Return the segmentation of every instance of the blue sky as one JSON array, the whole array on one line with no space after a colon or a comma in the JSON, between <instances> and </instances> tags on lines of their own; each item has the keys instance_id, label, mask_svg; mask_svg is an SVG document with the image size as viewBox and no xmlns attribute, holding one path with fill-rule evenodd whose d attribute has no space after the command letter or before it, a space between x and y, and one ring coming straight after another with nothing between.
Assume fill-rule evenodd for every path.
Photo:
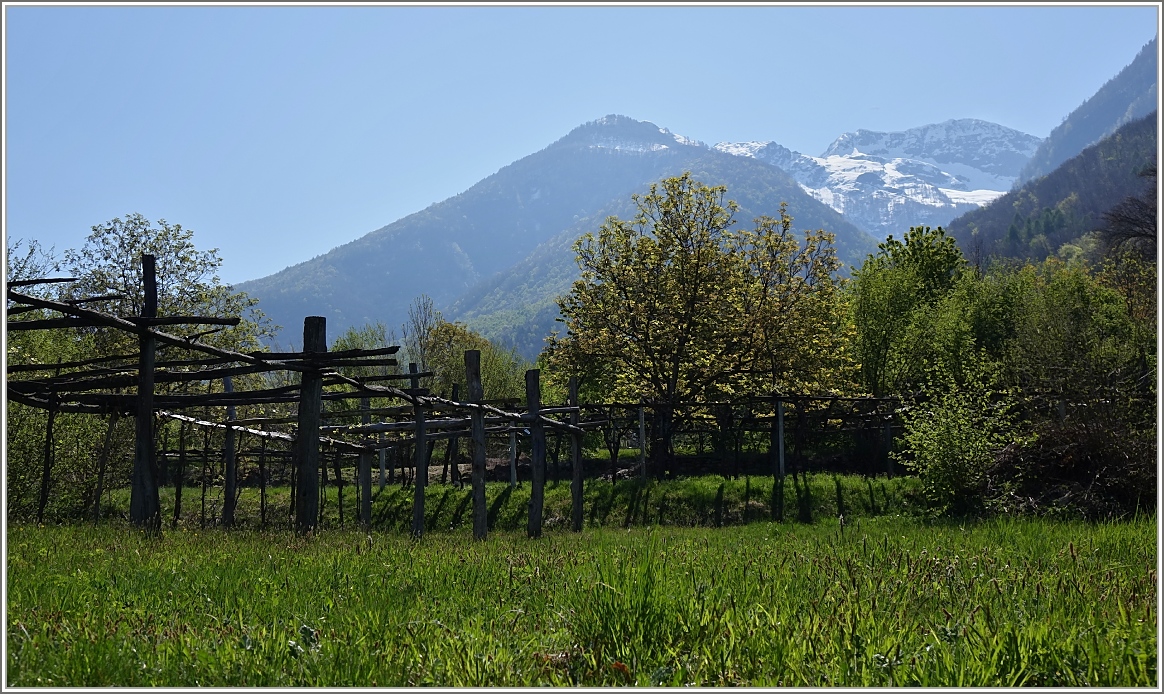
<instances>
[{"instance_id":1,"label":"blue sky","mask_svg":"<svg viewBox=\"0 0 1164 694\"><path fill-rule=\"evenodd\" d=\"M219 248L227 283L259 277L320 254L463 190L511 162L543 148L576 126L612 112L646 120L704 142L770 140L816 156L841 134L858 128L893 131L954 118L983 118L1042 137L1130 61L1158 30L1157 4L1115 6L992 6L482 7L4 6L5 232L8 239L33 238L60 251L82 245L91 226L134 211L193 229L198 246Z\"/></svg>"}]
</instances>

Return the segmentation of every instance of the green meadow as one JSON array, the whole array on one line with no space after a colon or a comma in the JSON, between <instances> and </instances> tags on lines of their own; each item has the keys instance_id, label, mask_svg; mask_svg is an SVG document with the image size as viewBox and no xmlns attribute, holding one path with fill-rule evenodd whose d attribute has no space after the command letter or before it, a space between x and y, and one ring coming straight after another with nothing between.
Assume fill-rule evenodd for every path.
<instances>
[{"instance_id":1,"label":"green meadow","mask_svg":"<svg viewBox=\"0 0 1164 694\"><path fill-rule=\"evenodd\" d=\"M393 527L363 531L348 526L301 538L282 528L201 529L186 520L152 537L115 521L89 526L10 525L7 530L7 669L9 686L381 686L598 685L905 686L1155 686L1157 682L1156 517L1104 524L1027 519L940 523L859 508L857 483L844 522L824 512L809 521L770 522L761 506L744 524L743 507L727 504L715 528L718 484L709 485L707 507L663 503L663 526L653 517L666 490L647 486L646 514L626 523L629 501L614 499L604 524L600 507L581 535L551 524L542 539L528 540L502 510L521 503L516 489L497 509L494 532L483 542L473 542L467 527L433 515L434 529L417 542ZM394 488L376 501L379 514L392 518ZM841 483L821 478L819 492L823 505ZM490 485L492 503L509 487ZM446 501L450 520L460 497Z\"/></svg>"}]
</instances>

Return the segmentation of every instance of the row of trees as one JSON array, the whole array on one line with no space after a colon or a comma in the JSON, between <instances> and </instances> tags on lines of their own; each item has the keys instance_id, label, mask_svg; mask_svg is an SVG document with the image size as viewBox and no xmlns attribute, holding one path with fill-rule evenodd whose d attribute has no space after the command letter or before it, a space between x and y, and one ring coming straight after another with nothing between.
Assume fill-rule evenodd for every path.
<instances>
[{"instance_id":1,"label":"row of trees","mask_svg":"<svg viewBox=\"0 0 1164 694\"><path fill-rule=\"evenodd\" d=\"M795 234L783 206L777 218L758 218L751 229L738 229L725 188L704 186L687 175L663 181L635 200L639 213L630 222L613 218L574 246L582 276L559 302L565 333L552 337L543 358L553 377L579 376L589 401L646 401L657 406L651 458L661 462L670 452L671 413L680 405L753 393L907 396L926 402L906 415L908 444L898 457L924 474L928 498L936 510L964 511L1010 500L1029 481L1013 469L990 471L1001 449L1037 451L1055 440L1061 458L1093 454L1070 447L1113 445L1116 452L1106 458L1104 478L1132 480L1132 487L1113 492L1125 506L1148 494L1153 457L1145 457L1143 443L1155 439L1156 266L1139 252L1113 253L1097 265L1054 257L1038 264L1001 260L972 266L942 229L912 228L899 240L891 236L848 278L840 277L831 235L821 230ZM1098 469L1061 470L1059 498L1076 493ZM1075 422L1087 422L1087 433L1067 431Z\"/></svg>"}]
</instances>

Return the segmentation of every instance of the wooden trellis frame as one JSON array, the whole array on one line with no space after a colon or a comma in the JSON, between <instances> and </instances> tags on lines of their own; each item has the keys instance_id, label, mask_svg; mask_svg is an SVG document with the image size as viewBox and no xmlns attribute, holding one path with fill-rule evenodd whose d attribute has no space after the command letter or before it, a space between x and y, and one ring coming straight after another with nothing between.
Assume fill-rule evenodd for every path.
<instances>
[{"instance_id":1,"label":"wooden trellis frame","mask_svg":"<svg viewBox=\"0 0 1164 694\"><path fill-rule=\"evenodd\" d=\"M57 412L134 414L136 425L130 521L155 531L161 524L154 428L155 415L173 418L194 426L245 432L264 440L281 439L294 445L296 528L301 532L313 531L317 524L321 442L360 454L361 521L370 521L370 453L387 446L400 445L404 438L353 441L320 436L323 400L359 398L366 403L371 396L396 398L408 402L413 421L409 427L381 424L381 428L412 434L417 449L417 474L413 532L418 536L423 532L424 490L429 463L425 443L438 438L465 436L472 441L475 535L484 538L484 478L484 436L489 433L506 433L522 425L537 429L548 426L569 432L575 440L575 469L581 469L579 436L600 421L578 422L577 406L538 411L536 399L531 399L526 412L508 412L486 403L480 395L479 360L475 375L471 365L472 352L466 354L470 398L468 403L432 396L419 389L419 377L430 376L412 366L409 374L352 379L333 370L344 366L394 366L399 345L380 349L327 352L324 317L307 317L304 324L304 351L294 353L238 352L196 342L203 332L184 338L157 330L158 325L238 325L238 318L186 316L158 317L154 257L142 255L145 303L142 315L129 319L79 306L109 296L60 302L36 297L16 290L34 284L76 281L72 278L49 278L8 283L7 298L18 305L8 310L8 330L43 330L78 327L115 329L139 336L139 353L84 360L58 365L12 365L7 374L55 370L51 378L7 379L7 395L14 401L51 412L46 444L51 442L51 414ZM299 402L294 432L258 430L236 421L213 422L173 411L199 407L232 407L281 402ZM206 395L155 395L156 383L186 383L280 370L299 372L303 377L299 385ZM157 361L155 352L159 344L209 355L195 359ZM375 431L366 407L360 425L325 428L336 435L361 436ZM461 412L469 417L437 419L430 426L444 430L429 436L426 411ZM14 321L10 318L39 309L56 312L63 317ZM531 505L529 531L532 537L541 533L541 508ZM409 378L412 388L400 389L371 383L399 378ZM527 372L527 394L540 392L538 371ZM342 393L323 393L323 385L347 385L355 390ZM137 385L136 395L97 392ZM545 468L544 443L532 462L535 469ZM60 375L60 369L93 367L83 372ZM546 414L570 414L570 422L554 419ZM45 490L52 463L46 456ZM137 359L137 367L114 364ZM581 506L580 482L575 501ZM487 413L492 426L484 426Z\"/></svg>"}]
</instances>

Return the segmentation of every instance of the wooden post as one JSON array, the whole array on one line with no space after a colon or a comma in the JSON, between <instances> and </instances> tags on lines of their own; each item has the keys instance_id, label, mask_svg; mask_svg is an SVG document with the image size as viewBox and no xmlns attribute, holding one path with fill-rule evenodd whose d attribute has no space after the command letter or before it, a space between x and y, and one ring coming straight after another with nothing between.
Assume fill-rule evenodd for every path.
<instances>
[{"instance_id":1,"label":"wooden post","mask_svg":"<svg viewBox=\"0 0 1164 694\"><path fill-rule=\"evenodd\" d=\"M892 450L892 413L886 420L884 426L884 443L885 452L887 477L892 478L894 475L893 459L891 454Z\"/></svg>"},{"instance_id":2,"label":"wooden post","mask_svg":"<svg viewBox=\"0 0 1164 694\"><path fill-rule=\"evenodd\" d=\"M784 494L785 474L784 451L784 414L783 401L777 398L775 405L775 413L772 434L772 443L774 471L774 483L777 489L775 503L773 507L773 520L782 521L784 516Z\"/></svg>"},{"instance_id":3,"label":"wooden post","mask_svg":"<svg viewBox=\"0 0 1164 694\"><path fill-rule=\"evenodd\" d=\"M641 477L645 480L647 475L646 468L646 439L645 416L645 411L644 407L641 403L638 412L639 442L639 462Z\"/></svg>"},{"instance_id":4,"label":"wooden post","mask_svg":"<svg viewBox=\"0 0 1164 694\"><path fill-rule=\"evenodd\" d=\"M260 451L258 460L260 476L260 497L261 527L265 528L266 516L266 487L267 483L266 460L267 437L260 437ZM260 425L262 430L266 429L265 425Z\"/></svg>"},{"instance_id":5,"label":"wooden post","mask_svg":"<svg viewBox=\"0 0 1164 694\"><path fill-rule=\"evenodd\" d=\"M386 484L386 472L387 448L383 447L384 435L381 431L377 436L377 443L380 445L378 449L379 467L380 474L379 477L379 491L383 490Z\"/></svg>"},{"instance_id":6,"label":"wooden post","mask_svg":"<svg viewBox=\"0 0 1164 694\"><path fill-rule=\"evenodd\" d=\"M526 383L527 415L531 439L531 492L527 531L527 535L531 538L540 537L542 528L543 499L545 478L545 438L543 425L540 421L540 370L532 369L526 371Z\"/></svg>"},{"instance_id":7,"label":"wooden post","mask_svg":"<svg viewBox=\"0 0 1164 694\"><path fill-rule=\"evenodd\" d=\"M200 527L204 528L206 524L206 502L207 482L208 452L210 444L210 430L207 426L204 430L202 453L201 482L201 498L200 521ZM209 415L207 415L207 420L209 419Z\"/></svg>"},{"instance_id":8,"label":"wooden post","mask_svg":"<svg viewBox=\"0 0 1164 694\"><path fill-rule=\"evenodd\" d=\"M407 392L418 399L414 405L415 437L415 461L416 471L414 483L414 496L412 533L415 538L419 538L423 535L424 525L425 488L427 483L428 465L424 408L419 403L419 397L427 393L427 389L421 389L417 364L409 363L410 379L410 388Z\"/></svg>"},{"instance_id":9,"label":"wooden post","mask_svg":"<svg viewBox=\"0 0 1164 694\"><path fill-rule=\"evenodd\" d=\"M471 411L471 475L473 510L473 534L475 539L485 539L487 535L487 513L485 489L486 449L484 414L479 408ZM467 393L469 402L480 403L484 398L480 369L480 350L467 350L464 355L466 372Z\"/></svg>"},{"instance_id":10,"label":"wooden post","mask_svg":"<svg viewBox=\"0 0 1164 694\"><path fill-rule=\"evenodd\" d=\"M334 448L332 460L333 464L333 469L337 486L337 499L339 522L341 529L344 523L344 510L343 495L344 483L341 466L341 452L338 448Z\"/></svg>"},{"instance_id":11,"label":"wooden post","mask_svg":"<svg viewBox=\"0 0 1164 694\"><path fill-rule=\"evenodd\" d=\"M322 527L326 503L327 469L327 463L325 454L321 449L319 466L320 474L320 478L318 487L319 501L318 515L316 521L319 526Z\"/></svg>"},{"instance_id":12,"label":"wooden post","mask_svg":"<svg viewBox=\"0 0 1164 694\"><path fill-rule=\"evenodd\" d=\"M459 455L459 437L453 435L447 442L445 453L444 467L442 471L442 484L446 484L446 474L451 464L452 468L451 481L456 486L460 486L461 481L458 461ZM460 384L454 383L452 387L452 392L451 399L454 401L459 401L459 396Z\"/></svg>"},{"instance_id":13,"label":"wooden post","mask_svg":"<svg viewBox=\"0 0 1164 694\"><path fill-rule=\"evenodd\" d=\"M359 454L359 467L360 509L360 522L365 530L370 527L371 519L372 486L371 477L371 452L362 449ZM360 407L363 411L361 415L361 423L366 425L370 423L371 417L369 412L370 406L370 397L363 397L360 401Z\"/></svg>"},{"instance_id":14,"label":"wooden post","mask_svg":"<svg viewBox=\"0 0 1164 694\"><path fill-rule=\"evenodd\" d=\"M55 398L53 398L48 410L48 416L44 448L44 454L42 476L37 514L37 523L43 523L44 512L47 505L52 468L54 460L54 424L57 412L55 405Z\"/></svg>"},{"instance_id":15,"label":"wooden post","mask_svg":"<svg viewBox=\"0 0 1164 694\"><path fill-rule=\"evenodd\" d=\"M237 481L237 462L235 446L237 432L230 424L237 418L236 409L232 404L226 407L227 428L224 433L224 496L221 519L223 527L230 527L234 525ZM231 376L225 376L223 380L224 393L233 393L233 382Z\"/></svg>"},{"instance_id":16,"label":"wooden post","mask_svg":"<svg viewBox=\"0 0 1164 694\"><path fill-rule=\"evenodd\" d=\"M290 463L291 468L290 481L290 494L288 510L288 519L293 528L298 498L297 493L297 479L299 467L297 457L296 441L292 440L285 461ZM286 464L283 471L286 472Z\"/></svg>"},{"instance_id":17,"label":"wooden post","mask_svg":"<svg viewBox=\"0 0 1164 694\"><path fill-rule=\"evenodd\" d=\"M120 416L119 410L113 410L110 414L106 435L100 455L98 465L98 474L94 502L93 519L95 524L99 523L100 515L100 505L103 492L104 477L112 443L113 436L116 423Z\"/></svg>"},{"instance_id":18,"label":"wooden post","mask_svg":"<svg viewBox=\"0 0 1164 694\"><path fill-rule=\"evenodd\" d=\"M149 323L142 324L139 340L139 373L136 421L135 454L131 488L130 519L134 525L152 530L160 529L160 503L157 482L156 458L153 424L154 412L153 401L156 340L148 329ZM153 255L143 254L141 258L145 299L142 311L142 318L155 318L157 314L157 293L155 259Z\"/></svg>"},{"instance_id":19,"label":"wooden post","mask_svg":"<svg viewBox=\"0 0 1164 694\"><path fill-rule=\"evenodd\" d=\"M510 486L512 487L516 486L517 482L516 462L517 458L517 444L516 431L510 430L510 437L509 447L510 459Z\"/></svg>"},{"instance_id":20,"label":"wooden post","mask_svg":"<svg viewBox=\"0 0 1164 694\"><path fill-rule=\"evenodd\" d=\"M298 532L303 533L311 531L317 526L319 509L319 472L320 464L319 431L322 408L322 377L318 370L302 372L298 418L297 437L295 443L298 464L296 492L296 527ZM304 319L303 336L303 352L326 352L326 318L319 316L309 316Z\"/></svg>"},{"instance_id":21,"label":"wooden post","mask_svg":"<svg viewBox=\"0 0 1164 694\"><path fill-rule=\"evenodd\" d=\"M172 528L176 528L178 522L181 514L181 507L184 476L187 461L186 452L186 443L187 423L183 421L180 425L179 436L179 453L178 472L174 479L175 491L175 502L172 523Z\"/></svg>"},{"instance_id":22,"label":"wooden post","mask_svg":"<svg viewBox=\"0 0 1164 694\"><path fill-rule=\"evenodd\" d=\"M558 430L553 432L555 443L552 456L553 461L552 478L553 485L556 487L560 481L560 454L562 439L561 433Z\"/></svg>"},{"instance_id":23,"label":"wooden post","mask_svg":"<svg viewBox=\"0 0 1164 694\"><path fill-rule=\"evenodd\" d=\"M572 529L577 532L582 530L583 524L583 467L581 451L581 435L575 431L570 433L570 451L572 471L571 493L572 503ZM570 377L568 384L568 404L572 407L578 407L579 403L578 392L578 377ZM576 427L579 422L579 415L576 411L570 413L569 422Z\"/></svg>"}]
</instances>

